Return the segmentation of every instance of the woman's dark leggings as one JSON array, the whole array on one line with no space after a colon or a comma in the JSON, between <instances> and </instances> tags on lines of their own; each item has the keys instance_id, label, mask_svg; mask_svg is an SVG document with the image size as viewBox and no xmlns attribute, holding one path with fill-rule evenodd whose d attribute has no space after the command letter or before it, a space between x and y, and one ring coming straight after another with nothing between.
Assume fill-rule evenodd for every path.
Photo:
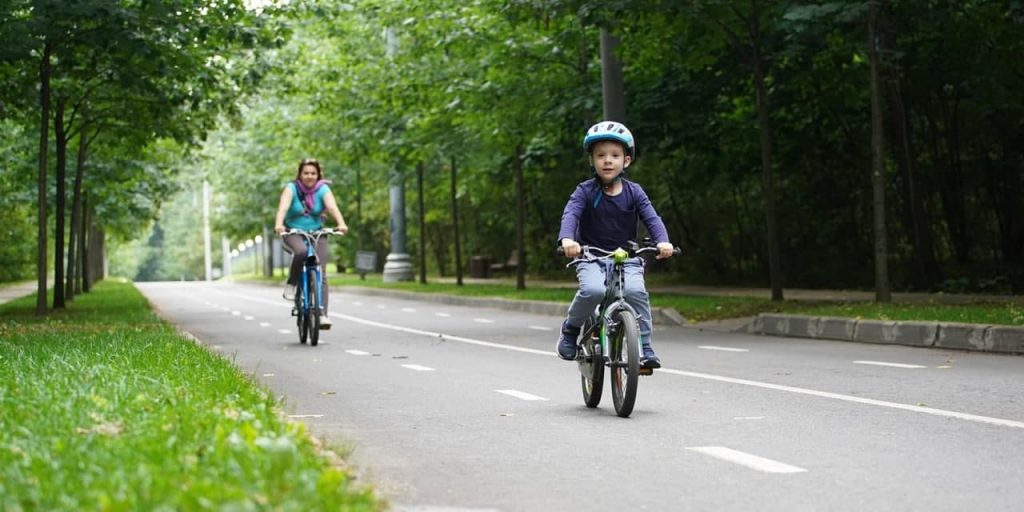
<instances>
[{"instance_id":1,"label":"woman's dark leggings","mask_svg":"<svg viewBox=\"0 0 1024 512\"><path fill-rule=\"evenodd\" d=\"M305 259L307 251L306 244L302 235L287 235L282 238L284 243L293 256L289 272L288 283L294 285L298 284L303 272ZM322 285L322 305L325 314L328 310L328 289L326 275L326 263L328 260L328 248L327 237L321 237L317 244L316 252L319 259L320 265Z\"/></svg>"}]
</instances>

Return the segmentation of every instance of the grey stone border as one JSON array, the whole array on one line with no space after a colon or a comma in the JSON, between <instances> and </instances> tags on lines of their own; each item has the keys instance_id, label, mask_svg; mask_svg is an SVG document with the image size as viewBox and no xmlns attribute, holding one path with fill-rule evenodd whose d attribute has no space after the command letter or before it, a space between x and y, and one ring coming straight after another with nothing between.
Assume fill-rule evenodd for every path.
<instances>
[{"instance_id":1,"label":"grey stone border","mask_svg":"<svg viewBox=\"0 0 1024 512\"><path fill-rule=\"evenodd\" d=\"M890 321L780 314L759 314L753 323L751 332L760 334L885 344L956 349L975 351L1024 354L1024 327L942 322Z\"/></svg>"}]
</instances>

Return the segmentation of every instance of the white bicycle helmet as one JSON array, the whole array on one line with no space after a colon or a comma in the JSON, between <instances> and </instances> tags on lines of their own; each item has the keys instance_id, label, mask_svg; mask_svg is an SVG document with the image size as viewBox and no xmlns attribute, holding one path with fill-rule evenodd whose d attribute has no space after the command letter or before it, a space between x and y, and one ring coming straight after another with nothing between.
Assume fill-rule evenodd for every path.
<instances>
[{"instance_id":1,"label":"white bicycle helmet","mask_svg":"<svg viewBox=\"0 0 1024 512\"><path fill-rule=\"evenodd\" d=\"M586 152L589 153L593 144L599 141L608 140L616 141L624 144L626 148L631 160L635 159L635 140L628 128L622 124L614 121L603 121L594 125L588 130L583 142L583 147Z\"/></svg>"}]
</instances>

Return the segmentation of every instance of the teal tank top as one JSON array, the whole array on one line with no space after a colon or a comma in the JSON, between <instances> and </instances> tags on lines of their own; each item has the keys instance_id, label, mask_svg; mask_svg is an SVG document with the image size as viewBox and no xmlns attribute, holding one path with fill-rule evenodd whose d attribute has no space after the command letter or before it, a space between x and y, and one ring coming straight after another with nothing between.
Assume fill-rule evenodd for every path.
<instances>
[{"instance_id":1,"label":"teal tank top","mask_svg":"<svg viewBox=\"0 0 1024 512\"><path fill-rule=\"evenodd\" d=\"M330 190L328 185L323 185L314 193L313 208L308 215L304 215L305 207L300 200L300 195L297 187L294 181L287 183L293 193L293 199L291 204L285 215L284 225L288 228L311 231L323 228L322 216L324 212L324 195Z\"/></svg>"}]
</instances>

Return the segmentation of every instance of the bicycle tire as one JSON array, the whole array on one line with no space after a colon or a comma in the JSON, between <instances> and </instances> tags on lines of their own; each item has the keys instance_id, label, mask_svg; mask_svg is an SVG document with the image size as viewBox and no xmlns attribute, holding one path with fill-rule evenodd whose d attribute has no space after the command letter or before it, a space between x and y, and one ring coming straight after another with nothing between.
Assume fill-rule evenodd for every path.
<instances>
[{"instance_id":1,"label":"bicycle tire","mask_svg":"<svg viewBox=\"0 0 1024 512\"><path fill-rule=\"evenodd\" d=\"M589 408L596 408L602 399L604 376L604 358L597 332L590 333L595 323L593 318L586 320L581 329L583 337L580 344L582 356L578 358L579 369L581 374L581 388L585 405Z\"/></svg>"},{"instance_id":2,"label":"bicycle tire","mask_svg":"<svg viewBox=\"0 0 1024 512\"><path fill-rule=\"evenodd\" d=\"M640 348L639 329L636 317L630 310L620 309L612 314L612 320L616 326L615 331L609 343L611 385L614 407L618 416L626 418L631 414L635 404L640 366Z\"/></svg>"},{"instance_id":3,"label":"bicycle tire","mask_svg":"<svg viewBox=\"0 0 1024 512\"><path fill-rule=\"evenodd\" d=\"M317 293L316 272L308 274L310 292L310 297L309 320L308 325L310 344L313 346L318 346L320 326L320 316L321 312L320 308L319 293Z\"/></svg>"},{"instance_id":4,"label":"bicycle tire","mask_svg":"<svg viewBox=\"0 0 1024 512\"><path fill-rule=\"evenodd\" d=\"M296 289L297 321L297 326L300 344L306 344L308 332L307 330L308 322L308 310L305 299L306 293L305 287L300 285Z\"/></svg>"}]
</instances>

